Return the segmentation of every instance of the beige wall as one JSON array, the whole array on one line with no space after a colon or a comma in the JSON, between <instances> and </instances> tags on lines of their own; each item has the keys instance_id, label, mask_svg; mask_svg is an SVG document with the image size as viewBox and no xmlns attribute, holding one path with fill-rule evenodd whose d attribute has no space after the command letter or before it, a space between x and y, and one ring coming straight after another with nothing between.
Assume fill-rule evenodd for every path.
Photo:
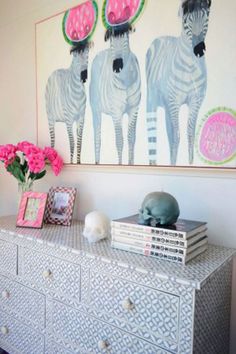
<instances>
[{"instance_id":1,"label":"beige wall","mask_svg":"<svg viewBox=\"0 0 236 354\"><path fill-rule=\"evenodd\" d=\"M103 210L112 218L118 217L137 212L142 200L147 192L158 190L164 190L173 194L178 200L181 211L181 217L207 220L209 227L209 236L210 242L236 248L235 218L236 212L236 176L235 172L220 171L194 171L175 169L146 169L109 167L111 168L79 166L81 167L66 167L61 175L57 179L49 172L45 178L37 183L36 190L46 191L52 185L77 186L79 195L75 215L83 218L86 213L95 209ZM1 45L0 58L0 144L25 140L36 141L35 43L34 30L35 22L55 14L78 3L78 1L58 0L0 0L0 41ZM17 186L15 179L5 172L0 166L0 216L16 212ZM234 275L232 330L236 333L236 273ZM236 353L236 339L234 334L232 338L232 353Z\"/></svg>"}]
</instances>

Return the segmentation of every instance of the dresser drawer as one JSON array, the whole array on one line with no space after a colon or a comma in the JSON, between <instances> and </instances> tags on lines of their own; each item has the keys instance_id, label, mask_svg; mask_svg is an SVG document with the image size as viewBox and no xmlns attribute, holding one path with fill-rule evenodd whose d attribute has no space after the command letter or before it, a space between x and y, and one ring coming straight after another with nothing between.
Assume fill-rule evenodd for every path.
<instances>
[{"instance_id":1,"label":"dresser drawer","mask_svg":"<svg viewBox=\"0 0 236 354\"><path fill-rule=\"evenodd\" d=\"M12 317L3 312L0 312L0 347L6 350L11 354L15 353L26 354L42 354L44 351L44 337L29 327L16 320Z\"/></svg>"},{"instance_id":2,"label":"dresser drawer","mask_svg":"<svg viewBox=\"0 0 236 354\"><path fill-rule=\"evenodd\" d=\"M37 326L42 329L45 327L45 296L22 285L16 282L10 280L5 277L0 276L0 309L18 318L22 319L28 323L33 326Z\"/></svg>"},{"instance_id":3,"label":"dresser drawer","mask_svg":"<svg viewBox=\"0 0 236 354\"><path fill-rule=\"evenodd\" d=\"M90 272L90 292L89 306L95 310L103 312L109 315L108 321L112 324L118 325L124 329L142 337L156 344L161 345L160 341L163 340L167 349L175 350L178 340L178 328L179 322L180 300L178 296L160 291L121 279L110 276L105 274Z\"/></svg>"},{"instance_id":4,"label":"dresser drawer","mask_svg":"<svg viewBox=\"0 0 236 354\"><path fill-rule=\"evenodd\" d=\"M52 327L51 325L52 332L51 334L58 343L62 342L61 344L66 343L71 345L71 351L74 353L98 353L121 354L166 354L170 352L164 350L147 342L107 324L94 318L83 312L74 309L56 301L52 303L51 313Z\"/></svg>"},{"instance_id":5,"label":"dresser drawer","mask_svg":"<svg viewBox=\"0 0 236 354\"><path fill-rule=\"evenodd\" d=\"M75 354L71 351L66 349L62 346L58 344L52 340L48 340L46 344L46 347L45 354ZM79 354L89 354L84 352L83 352L79 352Z\"/></svg>"},{"instance_id":6,"label":"dresser drawer","mask_svg":"<svg viewBox=\"0 0 236 354\"><path fill-rule=\"evenodd\" d=\"M28 284L34 286L43 291L49 291L61 295L75 299L78 301L80 300L80 266L57 258L36 252L25 248L21 254L21 257L23 254L22 270L22 274Z\"/></svg>"},{"instance_id":7,"label":"dresser drawer","mask_svg":"<svg viewBox=\"0 0 236 354\"><path fill-rule=\"evenodd\" d=\"M9 273L13 275L17 275L17 245L16 245L12 243L1 240L0 241L0 272L4 274L5 273Z\"/></svg>"}]
</instances>

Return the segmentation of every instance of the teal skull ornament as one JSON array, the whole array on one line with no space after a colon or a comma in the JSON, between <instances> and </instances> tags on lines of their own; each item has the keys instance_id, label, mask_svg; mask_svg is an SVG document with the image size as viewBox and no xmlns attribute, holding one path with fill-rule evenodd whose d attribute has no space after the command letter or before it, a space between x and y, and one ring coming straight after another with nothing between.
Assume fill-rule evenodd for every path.
<instances>
[{"instance_id":1,"label":"teal skull ornament","mask_svg":"<svg viewBox=\"0 0 236 354\"><path fill-rule=\"evenodd\" d=\"M162 225L166 225L166 226L174 224L177 220L180 214L179 207L177 200L173 196L168 193L164 192L152 192L147 195L144 199L139 212L139 219L138 223L144 225L154 226Z\"/></svg>"}]
</instances>

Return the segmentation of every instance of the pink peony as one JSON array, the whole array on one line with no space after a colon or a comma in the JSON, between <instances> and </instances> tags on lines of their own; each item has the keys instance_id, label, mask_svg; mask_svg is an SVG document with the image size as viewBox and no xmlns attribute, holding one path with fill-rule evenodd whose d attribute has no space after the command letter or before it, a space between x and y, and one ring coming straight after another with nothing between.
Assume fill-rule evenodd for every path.
<instances>
[{"instance_id":1,"label":"pink peony","mask_svg":"<svg viewBox=\"0 0 236 354\"><path fill-rule=\"evenodd\" d=\"M0 160L2 160L5 164L5 166L9 165L14 159L16 156L17 147L15 145L9 144L5 144L7 145L0 145Z\"/></svg>"},{"instance_id":2,"label":"pink peony","mask_svg":"<svg viewBox=\"0 0 236 354\"><path fill-rule=\"evenodd\" d=\"M41 178L46 174L45 168L45 164L47 160L50 163L53 171L56 176L59 174L63 166L63 161L56 151L56 150L50 147L45 147L45 149L42 149L35 145L27 141L23 141L19 143L18 142L17 146L10 144L0 145L0 161L4 162L5 167L13 176L19 180L23 179L22 178L22 173L25 178L28 171L36 175L30 178L37 179ZM22 161L21 155L23 154L24 158ZM22 154L16 154L20 151ZM27 166L22 162L26 162ZM44 170L45 173L41 174ZM14 165L10 165L14 162Z\"/></svg>"},{"instance_id":3,"label":"pink peony","mask_svg":"<svg viewBox=\"0 0 236 354\"><path fill-rule=\"evenodd\" d=\"M55 175L57 176L60 172L63 166L63 161L61 157L58 154L54 148L49 147L45 147L44 150L45 157L46 157L51 164L52 169Z\"/></svg>"},{"instance_id":4,"label":"pink peony","mask_svg":"<svg viewBox=\"0 0 236 354\"><path fill-rule=\"evenodd\" d=\"M23 141L17 144L17 150L22 152L26 155L27 155L34 144L30 143L26 141Z\"/></svg>"},{"instance_id":5,"label":"pink peony","mask_svg":"<svg viewBox=\"0 0 236 354\"><path fill-rule=\"evenodd\" d=\"M54 148L49 147L45 147L43 151L44 151L45 157L50 161L48 162L53 162L53 161L58 155L58 154Z\"/></svg>"},{"instance_id":6,"label":"pink peony","mask_svg":"<svg viewBox=\"0 0 236 354\"><path fill-rule=\"evenodd\" d=\"M41 149L38 149L38 150L34 148L34 151L30 151L30 152L27 157L28 161L29 170L34 173L38 173L42 171L45 167L45 157Z\"/></svg>"},{"instance_id":7,"label":"pink peony","mask_svg":"<svg viewBox=\"0 0 236 354\"><path fill-rule=\"evenodd\" d=\"M63 162L62 158L58 155L54 161L52 162L51 166L53 171L56 176L61 172L63 166Z\"/></svg>"}]
</instances>

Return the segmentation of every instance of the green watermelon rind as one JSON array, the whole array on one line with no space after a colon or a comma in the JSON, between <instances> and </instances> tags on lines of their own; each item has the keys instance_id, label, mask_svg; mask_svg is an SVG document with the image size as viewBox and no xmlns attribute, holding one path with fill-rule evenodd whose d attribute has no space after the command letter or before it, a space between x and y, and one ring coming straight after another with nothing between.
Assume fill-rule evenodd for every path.
<instances>
[{"instance_id":1,"label":"green watermelon rind","mask_svg":"<svg viewBox=\"0 0 236 354\"><path fill-rule=\"evenodd\" d=\"M135 23L137 19L138 19L142 12L143 10L144 12L144 7L146 3L145 4L145 0L141 0L141 3L138 11L134 17L133 18L131 22L131 24Z\"/></svg>"},{"instance_id":2,"label":"green watermelon rind","mask_svg":"<svg viewBox=\"0 0 236 354\"><path fill-rule=\"evenodd\" d=\"M97 0L92 0L93 8L94 6L95 16L95 21L92 29L88 35L88 36L84 38L84 39L77 42L70 40L67 35L65 30L66 24L67 19L69 14L70 9L66 11L63 17L62 24L62 30L64 38L67 43L71 45L76 45L76 43L87 41L91 40L92 37L96 28L98 19L98 5L96 1Z\"/></svg>"},{"instance_id":3,"label":"green watermelon rind","mask_svg":"<svg viewBox=\"0 0 236 354\"><path fill-rule=\"evenodd\" d=\"M105 0L103 1L102 12L102 22L104 26L106 29L110 29L114 27L118 27L119 25L120 24L115 25L111 25L107 22L106 15L106 6L107 0ZM141 0L141 2L138 10L136 14L132 19L132 21L127 21L131 24L134 24L140 15L141 13L144 9L145 1L147 0Z\"/></svg>"},{"instance_id":4,"label":"green watermelon rind","mask_svg":"<svg viewBox=\"0 0 236 354\"><path fill-rule=\"evenodd\" d=\"M219 166L229 162L236 158L236 152L234 152L231 156L224 160L217 162L219 161L215 161L209 160L201 154L199 147L199 142L201 134L202 129L204 124L209 117L213 114L221 112L225 112L231 114L236 120L236 110L226 107L217 107L213 109L212 109L205 114L198 128L196 136L197 136L195 147L199 156L201 160L209 165L215 166Z\"/></svg>"}]
</instances>

